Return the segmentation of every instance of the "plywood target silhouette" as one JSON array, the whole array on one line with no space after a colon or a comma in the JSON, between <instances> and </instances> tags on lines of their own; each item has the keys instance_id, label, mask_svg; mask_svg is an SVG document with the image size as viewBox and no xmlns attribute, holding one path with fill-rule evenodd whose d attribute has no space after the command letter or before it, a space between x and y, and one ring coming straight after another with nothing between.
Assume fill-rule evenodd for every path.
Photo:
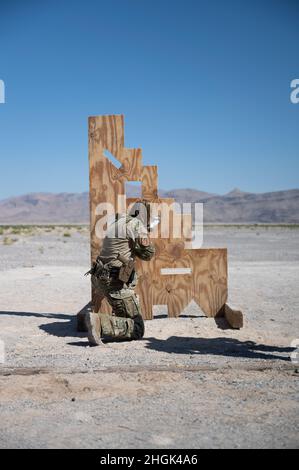
<instances>
[{"instance_id":1,"label":"plywood target silhouette","mask_svg":"<svg viewBox=\"0 0 299 470\"><path fill-rule=\"evenodd\" d=\"M227 279L227 252L226 248L191 249L190 245L192 234L192 214L184 214L183 218L185 231L184 235L176 234L176 230L172 230L177 214L170 210L169 229L169 234L162 234L153 240L156 247L156 256L152 261L148 262L137 261L137 270L139 277L137 292L139 296L143 315L145 319L153 319L153 305L167 305L169 318L179 316L192 299L197 303L205 314L210 317L214 317L226 314L226 304L228 292ZM119 198L123 199L126 207L136 199L126 199L125 186L127 181L140 181L142 186L142 198L152 203L157 203L166 208L175 203L173 199L160 198L158 194L158 171L157 166L142 166L142 150L138 148L130 149L125 147L124 140L124 115L109 115L89 117L89 154L90 176L90 215L91 237L91 261L95 261L101 247L102 239L99 229L103 215L98 209L101 203L110 203L117 213ZM92 306L95 311L110 311L110 306L93 292L92 297ZM238 328L242 326L242 313L230 310L230 325ZM165 270L183 268L187 271L182 274L173 273L165 274ZM108 151L119 163L118 167L106 156ZM160 232L164 229L160 227Z\"/></svg>"}]
</instances>

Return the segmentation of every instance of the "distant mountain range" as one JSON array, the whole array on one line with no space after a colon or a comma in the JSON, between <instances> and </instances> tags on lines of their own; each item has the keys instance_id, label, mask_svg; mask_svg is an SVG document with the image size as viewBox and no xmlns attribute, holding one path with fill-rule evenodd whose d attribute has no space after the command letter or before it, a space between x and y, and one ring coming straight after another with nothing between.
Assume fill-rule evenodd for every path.
<instances>
[{"instance_id":1,"label":"distant mountain range","mask_svg":"<svg viewBox=\"0 0 299 470\"><path fill-rule=\"evenodd\" d=\"M236 189L224 195L212 194L193 189L186 189L160 190L160 197L174 198L178 202L204 202L204 223L299 223L299 189L271 192L258 194L245 192ZM10 198L0 201L0 224L69 223L89 223L89 194L85 193L61 193L57 194L47 193L34 193ZM138 193L136 187L127 185L127 197L137 197Z\"/></svg>"}]
</instances>

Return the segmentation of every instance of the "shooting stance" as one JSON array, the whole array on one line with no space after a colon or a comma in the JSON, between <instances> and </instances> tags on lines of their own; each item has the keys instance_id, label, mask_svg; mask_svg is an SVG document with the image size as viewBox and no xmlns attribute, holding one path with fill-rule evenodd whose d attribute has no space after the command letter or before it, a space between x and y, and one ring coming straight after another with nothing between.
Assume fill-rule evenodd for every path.
<instances>
[{"instance_id":1,"label":"shooting stance","mask_svg":"<svg viewBox=\"0 0 299 470\"><path fill-rule=\"evenodd\" d=\"M101 301L106 298L112 308L112 315L108 314L89 312L86 316L86 323L88 331L88 338L91 345L101 345L101 337L137 340L142 338L144 334L144 322L142 317L138 298L134 291L137 283L137 274L135 270L135 258L137 257L145 261L150 261L155 253L155 249L149 238L149 232L151 228L149 212L149 204L141 202L134 205L130 215L118 215L108 228L100 253L92 268L87 274L91 274L92 284Z\"/></svg>"}]
</instances>

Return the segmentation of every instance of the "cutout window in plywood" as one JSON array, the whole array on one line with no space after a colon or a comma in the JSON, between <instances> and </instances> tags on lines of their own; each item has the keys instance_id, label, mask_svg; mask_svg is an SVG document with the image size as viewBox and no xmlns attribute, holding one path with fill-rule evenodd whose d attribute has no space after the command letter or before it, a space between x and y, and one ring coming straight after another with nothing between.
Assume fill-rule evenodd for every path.
<instances>
[{"instance_id":1,"label":"cutout window in plywood","mask_svg":"<svg viewBox=\"0 0 299 470\"><path fill-rule=\"evenodd\" d=\"M140 199L142 196L142 183L138 181L127 181L125 184L125 193L127 198L136 198Z\"/></svg>"},{"instance_id":2,"label":"cutout window in plywood","mask_svg":"<svg viewBox=\"0 0 299 470\"><path fill-rule=\"evenodd\" d=\"M190 268L161 268L161 275L179 275L192 274L192 269Z\"/></svg>"},{"instance_id":3,"label":"cutout window in plywood","mask_svg":"<svg viewBox=\"0 0 299 470\"><path fill-rule=\"evenodd\" d=\"M106 158L119 170L122 165L107 149L104 149L103 153Z\"/></svg>"}]
</instances>

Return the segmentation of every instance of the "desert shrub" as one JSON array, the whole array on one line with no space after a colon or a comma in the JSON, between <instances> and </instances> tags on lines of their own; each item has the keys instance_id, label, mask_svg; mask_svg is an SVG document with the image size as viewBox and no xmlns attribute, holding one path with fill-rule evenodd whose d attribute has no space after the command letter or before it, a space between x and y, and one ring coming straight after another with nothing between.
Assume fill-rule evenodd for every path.
<instances>
[{"instance_id":1,"label":"desert shrub","mask_svg":"<svg viewBox=\"0 0 299 470\"><path fill-rule=\"evenodd\" d=\"M3 244L7 246L12 245L13 243L17 241L17 239L15 238L11 238L7 236L3 239Z\"/></svg>"}]
</instances>

